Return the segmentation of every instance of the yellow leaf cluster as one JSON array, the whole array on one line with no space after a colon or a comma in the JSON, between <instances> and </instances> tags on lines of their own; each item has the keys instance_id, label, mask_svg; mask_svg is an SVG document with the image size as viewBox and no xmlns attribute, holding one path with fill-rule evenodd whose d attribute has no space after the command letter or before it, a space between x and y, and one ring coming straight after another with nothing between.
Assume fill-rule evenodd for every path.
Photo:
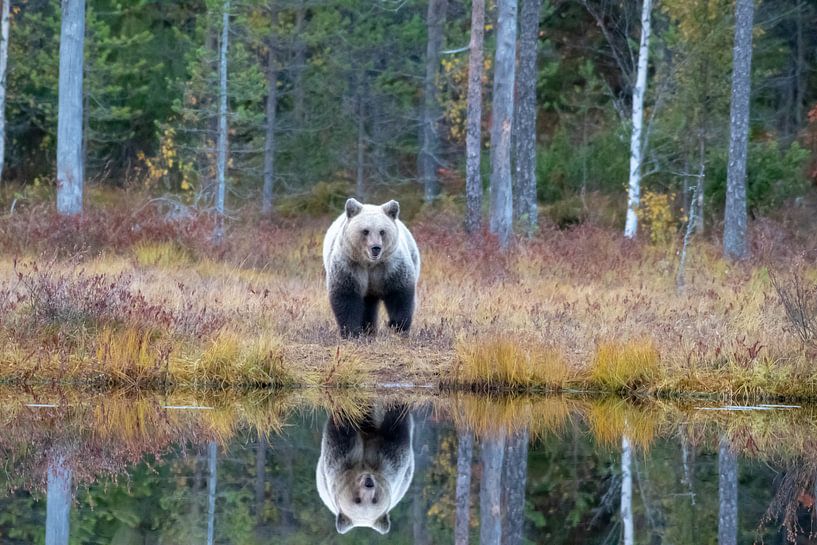
<instances>
[{"instance_id":1,"label":"yellow leaf cluster","mask_svg":"<svg viewBox=\"0 0 817 545\"><path fill-rule=\"evenodd\" d=\"M671 204L675 195L671 194L646 191L642 197L638 213L639 217L646 225L649 229L651 242L655 244L666 244L672 239L675 229L675 219Z\"/></svg>"}]
</instances>

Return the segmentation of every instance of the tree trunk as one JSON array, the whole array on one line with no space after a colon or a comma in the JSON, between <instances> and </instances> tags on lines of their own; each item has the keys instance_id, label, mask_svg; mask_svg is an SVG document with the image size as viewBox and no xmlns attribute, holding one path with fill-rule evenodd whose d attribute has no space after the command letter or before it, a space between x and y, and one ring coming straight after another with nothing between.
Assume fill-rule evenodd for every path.
<instances>
[{"instance_id":1,"label":"tree trunk","mask_svg":"<svg viewBox=\"0 0 817 545\"><path fill-rule=\"evenodd\" d=\"M210 441L208 445L208 518L207 545L214 545L215 520L216 494L217 486L217 446L215 441Z\"/></svg>"},{"instance_id":2,"label":"tree trunk","mask_svg":"<svg viewBox=\"0 0 817 545\"><path fill-rule=\"evenodd\" d=\"M628 190L628 204L624 235L630 239L634 239L637 233L638 221L637 213L640 202L640 186L641 180L642 150L643 106L647 83L647 77L649 46L651 27L651 20L652 0L643 0L641 23L641 37L637 69L636 84L633 90L632 121L632 128L630 148L630 168Z\"/></svg>"},{"instance_id":3,"label":"tree trunk","mask_svg":"<svg viewBox=\"0 0 817 545\"><path fill-rule=\"evenodd\" d=\"M538 223L536 167L536 91L539 22L542 0L522 0L520 11L519 64L519 73L517 87L517 102L514 116L515 138L515 169L516 173L514 190L515 204L515 217L521 220L528 236L534 232Z\"/></svg>"},{"instance_id":4,"label":"tree trunk","mask_svg":"<svg viewBox=\"0 0 817 545\"><path fill-rule=\"evenodd\" d=\"M83 133L83 84L85 17L85 0L61 0L62 12L60 42L59 83L57 146L57 209L60 214L72 215L81 213L84 178L84 165L82 159Z\"/></svg>"},{"instance_id":5,"label":"tree trunk","mask_svg":"<svg viewBox=\"0 0 817 545\"><path fill-rule=\"evenodd\" d=\"M737 539L738 495L737 470L737 456L732 450L726 438L722 437L720 442L718 456L719 480L719 502L718 545L736 545Z\"/></svg>"},{"instance_id":6,"label":"tree trunk","mask_svg":"<svg viewBox=\"0 0 817 545\"><path fill-rule=\"evenodd\" d=\"M427 36L426 66L424 84L424 103L421 119L421 148L418 160L420 178L424 188L424 197L426 202L431 202L439 196L440 186L437 174L439 147L438 120L440 115L437 94L437 78L440 52L443 41L443 35L447 6L447 0L429 0L427 12Z\"/></svg>"},{"instance_id":7,"label":"tree trunk","mask_svg":"<svg viewBox=\"0 0 817 545\"><path fill-rule=\"evenodd\" d=\"M746 169L748 146L751 79L752 39L754 0L736 0L735 42L733 52L733 67L730 114L730 136L723 243L724 255L732 259L741 259L747 257L748 251L746 238L747 222Z\"/></svg>"},{"instance_id":8,"label":"tree trunk","mask_svg":"<svg viewBox=\"0 0 817 545\"><path fill-rule=\"evenodd\" d=\"M275 173L275 139L277 104L277 71L274 48L270 42L269 46L267 68L267 85L266 118L264 154L264 176L262 195L262 214L267 217L271 215L273 208L273 197Z\"/></svg>"},{"instance_id":9,"label":"tree trunk","mask_svg":"<svg viewBox=\"0 0 817 545\"><path fill-rule=\"evenodd\" d=\"M502 474L505 440L505 431L499 433L496 437L483 439L481 449L482 474L480 486L480 545L500 545L502 537L502 510L501 506L502 488Z\"/></svg>"},{"instance_id":10,"label":"tree trunk","mask_svg":"<svg viewBox=\"0 0 817 545\"><path fill-rule=\"evenodd\" d=\"M511 158L511 135L513 123L513 97L515 81L515 64L517 5L516 0L498 0L497 7L498 12L497 39L494 68L491 139L491 157L492 169L490 195L490 217L489 228L491 233L498 236L501 247L505 249L509 244L512 231L513 212L512 201Z\"/></svg>"},{"instance_id":11,"label":"tree trunk","mask_svg":"<svg viewBox=\"0 0 817 545\"><path fill-rule=\"evenodd\" d=\"M219 60L219 97L218 120L217 167L217 184L216 203L217 223L214 238L218 242L224 237L224 225L226 182L228 135L227 86L227 63L229 32L230 0L225 0L223 5L222 20L222 30Z\"/></svg>"},{"instance_id":12,"label":"tree trunk","mask_svg":"<svg viewBox=\"0 0 817 545\"><path fill-rule=\"evenodd\" d=\"M6 106L7 73L10 27L9 23L10 7L11 0L2 0L2 11L0 15L0 181L2 181L2 176L4 168L6 124L6 118L5 114Z\"/></svg>"},{"instance_id":13,"label":"tree trunk","mask_svg":"<svg viewBox=\"0 0 817 545\"><path fill-rule=\"evenodd\" d=\"M303 31L305 19L305 9L304 2L300 0L296 9L294 34L295 38L295 44L293 90L293 111L295 122L299 127L303 123L304 119L304 97L303 74L306 62L306 51L305 42L303 38Z\"/></svg>"},{"instance_id":14,"label":"tree trunk","mask_svg":"<svg viewBox=\"0 0 817 545\"><path fill-rule=\"evenodd\" d=\"M358 126L357 127L357 149L356 172L356 197L364 203L366 199L365 180L365 149L366 137L365 132L364 101L363 80L365 76L361 74L358 86L356 105Z\"/></svg>"},{"instance_id":15,"label":"tree trunk","mask_svg":"<svg viewBox=\"0 0 817 545\"><path fill-rule=\"evenodd\" d=\"M505 464L503 480L503 489L505 493L505 520L506 526L503 534L502 545L522 545L524 536L525 506L525 496L527 480L527 467L529 432L525 428L510 435L506 441Z\"/></svg>"},{"instance_id":16,"label":"tree trunk","mask_svg":"<svg viewBox=\"0 0 817 545\"><path fill-rule=\"evenodd\" d=\"M57 460L49 463L47 479L46 528L45 545L67 545L69 541L70 527L70 514L72 502L72 471L67 467L60 456Z\"/></svg>"},{"instance_id":17,"label":"tree trunk","mask_svg":"<svg viewBox=\"0 0 817 545\"><path fill-rule=\"evenodd\" d=\"M622 441L621 469L622 473L621 496L621 504L620 508L623 530L623 545L634 545L634 531L632 505L632 468L631 464L632 448L628 437L624 434Z\"/></svg>"},{"instance_id":18,"label":"tree trunk","mask_svg":"<svg viewBox=\"0 0 817 545\"><path fill-rule=\"evenodd\" d=\"M472 0L471 27L467 103L466 138L466 196L467 208L465 225L467 232L474 233L480 229L481 221L483 189L481 175L481 144L482 96L484 21L484 0Z\"/></svg>"},{"instance_id":19,"label":"tree trunk","mask_svg":"<svg viewBox=\"0 0 817 545\"><path fill-rule=\"evenodd\" d=\"M268 440L266 435L260 434L257 441L256 448L255 479L255 510L256 524L260 525L262 521L263 509L266 497L266 469L267 447Z\"/></svg>"},{"instance_id":20,"label":"tree trunk","mask_svg":"<svg viewBox=\"0 0 817 545\"><path fill-rule=\"evenodd\" d=\"M473 444L473 433L469 430L459 429L458 437L456 491L455 496L456 510L454 540L455 545L468 545L470 533L470 502L471 472Z\"/></svg>"},{"instance_id":21,"label":"tree trunk","mask_svg":"<svg viewBox=\"0 0 817 545\"><path fill-rule=\"evenodd\" d=\"M803 109L805 97L806 85L806 74L807 68L805 58L805 49L803 27L804 8L802 0L797 1L795 17L796 27L795 45L796 49L795 72L794 120L795 124L794 131L795 135L800 129L803 122Z\"/></svg>"}]
</instances>

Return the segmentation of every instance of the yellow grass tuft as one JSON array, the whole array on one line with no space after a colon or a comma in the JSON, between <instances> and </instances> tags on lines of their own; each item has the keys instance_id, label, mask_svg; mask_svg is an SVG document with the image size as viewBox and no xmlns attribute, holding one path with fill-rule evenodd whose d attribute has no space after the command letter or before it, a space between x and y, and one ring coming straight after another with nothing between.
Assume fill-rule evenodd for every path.
<instances>
[{"instance_id":1,"label":"yellow grass tuft","mask_svg":"<svg viewBox=\"0 0 817 545\"><path fill-rule=\"evenodd\" d=\"M166 369L166 365L170 349L164 345L159 335L130 327L122 329L105 327L97 334L95 360L100 367L100 371L112 376L115 381L139 383L150 382L160 379L162 374Z\"/></svg>"},{"instance_id":2,"label":"yellow grass tuft","mask_svg":"<svg viewBox=\"0 0 817 545\"><path fill-rule=\"evenodd\" d=\"M190 378L193 382L214 385L253 386L294 384L296 381L293 374L286 370L283 363L283 343L278 339L266 337L253 339L248 342L235 332L224 331L214 338L191 368L192 375Z\"/></svg>"},{"instance_id":3,"label":"yellow grass tuft","mask_svg":"<svg viewBox=\"0 0 817 545\"><path fill-rule=\"evenodd\" d=\"M534 339L514 333L494 334L482 339L463 337L458 340L455 347L456 359L453 383L481 390L557 390L563 388L572 375L566 362L559 352Z\"/></svg>"},{"instance_id":4,"label":"yellow grass tuft","mask_svg":"<svg viewBox=\"0 0 817 545\"><path fill-rule=\"evenodd\" d=\"M190 265L192 262L192 257L189 251L175 243L161 242L143 242L134 247L134 255L138 265L144 267L176 267Z\"/></svg>"},{"instance_id":5,"label":"yellow grass tuft","mask_svg":"<svg viewBox=\"0 0 817 545\"><path fill-rule=\"evenodd\" d=\"M597 349L591 365L590 374L590 380L593 385L600 388L619 392L629 390L648 385L659 376L659 353L651 340L634 340L625 343L609 342L600 344Z\"/></svg>"}]
</instances>

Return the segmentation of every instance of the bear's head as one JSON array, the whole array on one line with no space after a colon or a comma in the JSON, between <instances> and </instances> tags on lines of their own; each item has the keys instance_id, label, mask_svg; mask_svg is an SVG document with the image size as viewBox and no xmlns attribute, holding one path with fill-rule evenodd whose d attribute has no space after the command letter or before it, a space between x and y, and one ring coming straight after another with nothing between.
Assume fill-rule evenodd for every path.
<instances>
[{"instance_id":1,"label":"bear's head","mask_svg":"<svg viewBox=\"0 0 817 545\"><path fill-rule=\"evenodd\" d=\"M374 264L387 260L394 251L398 243L398 228L396 223L399 213L399 202L392 200L380 206L360 203L355 198L351 198L346 201L345 211L347 218L345 241L353 260L360 263Z\"/></svg>"},{"instance_id":2,"label":"bear's head","mask_svg":"<svg viewBox=\"0 0 817 545\"><path fill-rule=\"evenodd\" d=\"M338 510L336 517L336 529L340 534L344 534L355 527L369 527L382 534L388 533L390 528L390 520L388 511L391 504L391 491L388 482L381 474L351 469L344 472L336 492L335 500Z\"/></svg>"}]
</instances>

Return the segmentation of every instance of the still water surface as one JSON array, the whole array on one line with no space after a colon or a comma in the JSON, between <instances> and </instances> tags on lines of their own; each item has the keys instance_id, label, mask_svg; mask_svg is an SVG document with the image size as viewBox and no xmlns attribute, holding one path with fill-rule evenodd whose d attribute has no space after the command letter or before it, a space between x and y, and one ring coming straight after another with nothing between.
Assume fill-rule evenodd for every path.
<instances>
[{"instance_id":1,"label":"still water surface","mask_svg":"<svg viewBox=\"0 0 817 545\"><path fill-rule=\"evenodd\" d=\"M43 400L24 396L9 396L1 413L0 544L220 544L315 543L654 544L817 543L812 537L815 495L817 411L809 408L763 407L740 411L717 405L632 404L617 400L434 398L425 399L373 396L344 401L320 394L316 397L217 400L104 398Z\"/></svg>"}]
</instances>

